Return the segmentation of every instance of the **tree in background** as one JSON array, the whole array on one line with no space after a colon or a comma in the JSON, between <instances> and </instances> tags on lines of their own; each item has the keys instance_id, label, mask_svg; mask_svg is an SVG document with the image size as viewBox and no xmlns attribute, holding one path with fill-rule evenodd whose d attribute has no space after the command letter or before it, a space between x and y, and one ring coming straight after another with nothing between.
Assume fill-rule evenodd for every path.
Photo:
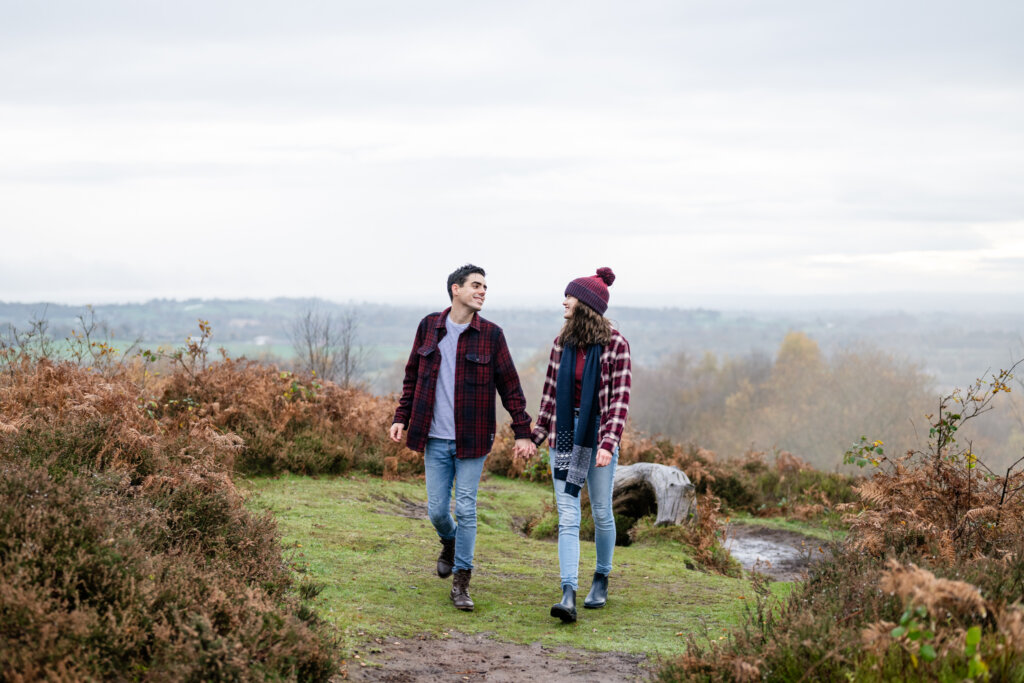
<instances>
[{"instance_id":1,"label":"tree in background","mask_svg":"<svg viewBox=\"0 0 1024 683\"><path fill-rule=\"evenodd\" d=\"M919 368L882 351L865 346L841 351L826 358L815 341L803 332L790 332L783 340L774 360L760 354L721 359L709 353L697 360L683 353L656 367L635 369L631 419L639 429L705 447L727 457L738 456L748 450L789 450L820 469L829 470L840 464L848 442L866 433L879 435L898 453L916 443L915 421L922 423L932 397L931 380Z\"/></svg>"},{"instance_id":2,"label":"tree in background","mask_svg":"<svg viewBox=\"0 0 1024 683\"><path fill-rule=\"evenodd\" d=\"M300 366L305 370L347 388L360 383L367 357L367 350L358 343L359 322L357 313L351 309L337 316L312 309L308 309L292 323L289 333Z\"/></svg>"}]
</instances>

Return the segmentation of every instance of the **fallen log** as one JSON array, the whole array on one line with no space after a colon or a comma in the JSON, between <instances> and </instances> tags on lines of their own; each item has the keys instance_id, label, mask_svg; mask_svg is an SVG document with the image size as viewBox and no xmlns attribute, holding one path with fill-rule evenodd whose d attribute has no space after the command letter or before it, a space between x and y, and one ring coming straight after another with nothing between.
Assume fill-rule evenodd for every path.
<instances>
[{"instance_id":1,"label":"fallen log","mask_svg":"<svg viewBox=\"0 0 1024 683\"><path fill-rule=\"evenodd\" d=\"M652 463L636 463L631 465L618 467L615 473L613 488L613 508L616 513L636 518L656 513L656 526L674 525L697 520L696 489L685 473L674 467Z\"/></svg>"}]
</instances>

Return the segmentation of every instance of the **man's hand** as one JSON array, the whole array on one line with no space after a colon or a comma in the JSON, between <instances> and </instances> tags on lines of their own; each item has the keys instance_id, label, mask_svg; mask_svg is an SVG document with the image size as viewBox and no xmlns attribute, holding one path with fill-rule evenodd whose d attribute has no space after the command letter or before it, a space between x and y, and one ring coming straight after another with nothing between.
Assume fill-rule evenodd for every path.
<instances>
[{"instance_id":1,"label":"man's hand","mask_svg":"<svg viewBox=\"0 0 1024 683\"><path fill-rule=\"evenodd\" d=\"M534 456L537 452L537 448L530 439L525 438L523 439L516 439L513 452L514 458L518 460L523 459L528 459Z\"/></svg>"},{"instance_id":2,"label":"man's hand","mask_svg":"<svg viewBox=\"0 0 1024 683\"><path fill-rule=\"evenodd\" d=\"M612 457L612 452L605 449L599 449L597 453L595 463L597 467L604 467L611 463Z\"/></svg>"},{"instance_id":3,"label":"man's hand","mask_svg":"<svg viewBox=\"0 0 1024 683\"><path fill-rule=\"evenodd\" d=\"M391 440L397 443L401 443L402 441L405 425L400 423L395 423L390 427L389 434Z\"/></svg>"}]
</instances>

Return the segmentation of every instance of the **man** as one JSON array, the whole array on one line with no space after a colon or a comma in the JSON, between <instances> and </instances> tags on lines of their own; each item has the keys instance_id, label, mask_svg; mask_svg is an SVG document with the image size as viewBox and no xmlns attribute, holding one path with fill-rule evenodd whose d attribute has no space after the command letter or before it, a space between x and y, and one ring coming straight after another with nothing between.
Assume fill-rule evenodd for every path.
<instances>
[{"instance_id":1,"label":"man","mask_svg":"<svg viewBox=\"0 0 1024 683\"><path fill-rule=\"evenodd\" d=\"M430 314L420 322L405 371L402 394L390 431L390 439L400 443L406 430L407 447L424 454L429 516L443 545L435 570L442 579L454 574L450 596L456 608L469 612L475 608L468 591L473 565L476 530L476 495L485 459L492 446L496 430L495 389L512 418L516 457L535 454L525 398L501 328L477 315L484 305L487 288L484 269L468 264L450 274L447 283L451 306L442 312ZM456 514L453 521L450 511L453 478L455 483Z\"/></svg>"}]
</instances>

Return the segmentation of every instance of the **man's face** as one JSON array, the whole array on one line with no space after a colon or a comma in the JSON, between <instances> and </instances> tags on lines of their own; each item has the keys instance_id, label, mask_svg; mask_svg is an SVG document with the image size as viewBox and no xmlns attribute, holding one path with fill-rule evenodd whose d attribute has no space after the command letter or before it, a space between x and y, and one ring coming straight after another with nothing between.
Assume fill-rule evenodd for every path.
<instances>
[{"instance_id":1,"label":"man's face","mask_svg":"<svg viewBox=\"0 0 1024 683\"><path fill-rule=\"evenodd\" d=\"M486 281L484 277L478 273L471 273L467 278L463 285L454 284L452 287L453 295L453 300L457 300L464 305L475 311L481 310L483 306L487 289Z\"/></svg>"}]
</instances>

